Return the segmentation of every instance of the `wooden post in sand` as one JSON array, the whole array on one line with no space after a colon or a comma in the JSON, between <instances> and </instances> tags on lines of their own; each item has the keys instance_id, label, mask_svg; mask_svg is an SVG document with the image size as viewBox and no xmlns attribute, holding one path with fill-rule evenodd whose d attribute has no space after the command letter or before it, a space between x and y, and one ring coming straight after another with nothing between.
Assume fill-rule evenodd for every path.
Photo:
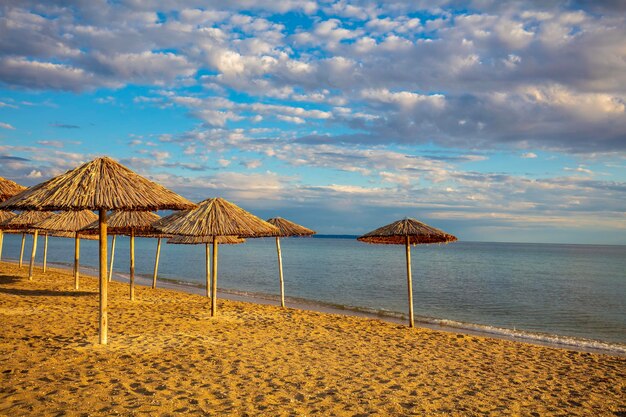
<instances>
[{"instance_id":1,"label":"wooden post in sand","mask_svg":"<svg viewBox=\"0 0 626 417\"><path fill-rule=\"evenodd\" d=\"M45 236L44 246L43 265L43 271L45 274L47 267L47 262L48 242L48 234L46 231Z\"/></svg>"},{"instance_id":2,"label":"wooden post in sand","mask_svg":"<svg viewBox=\"0 0 626 417\"><path fill-rule=\"evenodd\" d=\"M135 296L134 280L135 268L135 262L134 239L135 235L134 233L134 229L131 228L130 237L130 279L129 277L130 284L130 300L134 302Z\"/></svg>"},{"instance_id":3,"label":"wooden post in sand","mask_svg":"<svg viewBox=\"0 0 626 417\"><path fill-rule=\"evenodd\" d=\"M281 307L285 308L284 291L284 283L283 274L282 257L281 252L280 241L279 237L276 237L276 244L278 260L279 272L280 287L281 301Z\"/></svg>"},{"instance_id":4,"label":"wooden post in sand","mask_svg":"<svg viewBox=\"0 0 626 417\"><path fill-rule=\"evenodd\" d=\"M213 236L213 254L212 277L212 287L211 310L211 316L215 316L217 308L217 280L218 276L217 273L217 265L218 249L217 236Z\"/></svg>"},{"instance_id":5,"label":"wooden post in sand","mask_svg":"<svg viewBox=\"0 0 626 417\"><path fill-rule=\"evenodd\" d=\"M159 261L161 246L161 237L159 237L158 240L156 252L154 269L153 278L152 288L156 290L157 281L157 277L158 271Z\"/></svg>"},{"instance_id":6,"label":"wooden post in sand","mask_svg":"<svg viewBox=\"0 0 626 417\"><path fill-rule=\"evenodd\" d=\"M407 234L406 239L406 255L407 275L408 291L409 313L409 327L414 328L414 321L413 300L412 283L411 266L410 243L410 238Z\"/></svg>"},{"instance_id":7,"label":"wooden post in sand","mask_svg":"<svg viewBox=\"0 0 626 417\"><path fill-rule=\"evenodd\" d=\"M78 232L75 232L75 250L74 269L74 273L75 289L78 290L79 288L79 269L80 247L80 240Z\"/></svg>"},{"instance_id":8,"label":"wooden post in sand","mask_svg":"<svg viewBox=\"0 0 626 417\"><path fill-rule=\"evenodd\" d=\"M110 265L108 275L108 282L112 281L113 264L114 260L115 251L116 235L113 235L112 239L111 248L111 252Z\"/></svg>"},{"instance_id":9,"label":"wooden post in sand","mask_svg":"<svg viewBox=\"0 0 626 417\"><path fill-rule=\"evenodd\" d=\"M0 230L0 261L2 256L3 242L4 234L2 230Z\"/></svg>"},{"instance_id":10,"label":"wooden post in sand","mask_svg":"<svg viewBox=\"0 0 626 417\"><path fill-rule=\"evenodd\" d=\"M206 243L205 246L205 253L206 269L205 267L206 275L206 295L207 297L211 297L211 273L210 252L210 243Z\"/></svg>"},{"instance_id":11,"label":"wooden post in sand","mask_svg":"<svg viewBox=\"0 0 626 417\"><path fill-rule=\"evenodd\" d=\"M23 257L25 242L25 233L22 233L21 249L20 252L19 265L20 269L23 265Z\"/></svg>"},{"instance_id":12,"label":"wooden post in sand","mask_svg":"<svg viewBox=\"0 0 626 417\"><path fill-rule=\"evenodd\" d=\"M99 300L99 343L106 345L108 340L107 334L108 332L108 292L107 269L107 214L106 209L102 208L99 211L99 265L100 269L99 274L99 285L100 289Z\"/></svg>"},{"instance_id":13,"label":"wooden post in sand","mask_svg":"<svg viewBox=\"0 0 626 417\"><path fill-rule=\"evenodd\" d=\"M29 267L29 280L32 280L33 278L34 263L36 254L37 244L38 233L38 229L35 229L33 236L33 243Z\"/></svg>"}]
</instances>

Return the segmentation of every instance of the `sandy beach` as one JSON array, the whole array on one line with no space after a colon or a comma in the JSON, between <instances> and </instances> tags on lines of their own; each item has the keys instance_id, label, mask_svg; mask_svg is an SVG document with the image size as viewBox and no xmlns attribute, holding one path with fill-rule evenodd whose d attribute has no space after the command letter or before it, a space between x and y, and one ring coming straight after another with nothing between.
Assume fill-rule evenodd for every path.
<instances>
[{"instance_id":1,"label":"sandy beach","mask_svg":"<svg viewBox=\"0 0 626 417\"><path fill-rule=\"evenodd\" d=\"M349 416L424 415L547 415L612 416L626 415L626 358L531 345L523 343L402 326L373 319L312 312L219 299L219 316L211 319L207 298L164 289L136 288L136 302L129 301L127 284L112 282L109 291L109 346L97 345L98 299L96 278L82 277L80 291L72 290L73 278L67 272L53 269L43 275L38 267L32 282L27 280L27 268L4 262L0 264L0 415L13 416L30 415L260 415L283 416L325 415Z\"/></svg>"}]
</instances>

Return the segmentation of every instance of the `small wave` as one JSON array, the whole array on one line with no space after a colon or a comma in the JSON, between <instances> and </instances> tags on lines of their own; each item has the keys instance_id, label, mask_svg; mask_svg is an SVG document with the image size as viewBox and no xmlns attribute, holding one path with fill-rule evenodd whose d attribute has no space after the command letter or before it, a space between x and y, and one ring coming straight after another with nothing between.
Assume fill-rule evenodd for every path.
<instances>
[{"instance_id":1,"label":"small wave","mask_svg":"<svg viewBox=\"0 0 626 417\"><path fill-rule=\"evenodd\" d=\"M510 329L478 324L459 322L442 319L428 319L431 323L450 328L457 328L463 330L468 330L491 335L502 336L516 340L529 341L560 347L568 347L626 355L626 345L618 343L610 343L597 340L537 332L533 332L514 329Z\"/></svg>"}]
</instances>

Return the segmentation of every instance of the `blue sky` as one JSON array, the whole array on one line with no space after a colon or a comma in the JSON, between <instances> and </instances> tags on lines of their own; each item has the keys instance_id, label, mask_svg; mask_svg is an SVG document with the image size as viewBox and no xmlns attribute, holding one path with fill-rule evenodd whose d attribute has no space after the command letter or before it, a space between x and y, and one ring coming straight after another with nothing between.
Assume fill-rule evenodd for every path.
<instances>
[{"instance_id":1,"label":"blue sky","mask_svg":"<svg viewBox=\"0 0 626 417\"><path fill-rule=\"evenodd\" d=\"M107 1L13 2L0 5L0 175L29 186L104 154L195 201L220 195L263 217L282 216L328 234L360 234L408 215L467 240L626 244L626 8L619 2L384 1L169 1Z\"/></svg>"}]
</instances>

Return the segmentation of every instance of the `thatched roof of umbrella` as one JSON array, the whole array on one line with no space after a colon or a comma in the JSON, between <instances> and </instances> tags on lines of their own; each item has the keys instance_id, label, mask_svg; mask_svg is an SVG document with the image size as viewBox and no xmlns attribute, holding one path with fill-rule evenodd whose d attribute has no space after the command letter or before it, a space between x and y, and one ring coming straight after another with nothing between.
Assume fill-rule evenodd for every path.
<instances>
[{"instance_id":1,"label":"thatched roof of umbrella","mask_svg":"<svg viewBox=\"0 0 626 417\"><path fill-rule=\"evenodd\" d=\"M155 213L148 211L117 211L110 216L108 220L108 234L119 234L130 235L132 229L136 236L153 237L158 237L163 235L160 231L154 228L153 224L162 218ZM86 233L98 233L98 223L97 221L84 227L83 230Z\"/></svg>"},{"instance_id":2,"label":"thatched roof of umbrella","mask_svg":"<svg viewBox=\"0 0 626 417\"><path fill-rule=\"evenodd\" d=\"M163 220L154 225L163 232L176 235L197 236L227 236L254 237L277 236L279 232L277 228L234 204L222 198L211 198L198 203L197 208L169 216L167 221Z\"/></svg>"},{"instance_id":3,"label":"thatched roof of umbrella","mask_svg":"<svg viewBox=\"0 0 626 417\"><path fill-rule=\"evenodd\" d=\"M42 230L57 232L73 232L68 234L73 237L73 233L77 232L93 222L98 220L98 216L91 210L83 210L79 211L67 211L46 219L36 224L35 227Z\"/></svg>"},{"instance_id":4,"label":"thatched roof of umbrella","mask_svg":"<svg viewBox=\"0 0 626 417\"><path fill-rule=\"evenodd\" d=\"M16 216L16 214L10 211L2 210L0 210L0 223L2 223Z\"/></svg>"},{"instance_id":5,"label":"thatched roof of umbrella","mask_svg":"<svg viewBox=\"0 0 626 417\"><path fill-rule=\"evenodd\" d=\"M312 230L280 217L276 217L267 220L267 222L275 226L281 231L279 236L283 237L294 236L309 236L315 234L316 232Z\"/></svg>"},{"instance_id":6,"label":"thatched roof of umbrella","mask_svg":"<svg viewBox=\"0 0 626 417\"><path fill-rule=\"evenodd\" d=\"M0 207L29 210L81 210L85 209L94 210L116 210L139 211L167 209L187 209L195 207L193 203L160 185L141 176L108 157L101 157L26 190L2 203Z\"/></svg>"},{"instance_id":7,"label":"thatched roof of umbrella","mask_svg":"<svg viewBox=\"0 0 626 417\"><path fill-rule=\"evenodd\" d=\"M175 236L167 240L167 244L208 244L213 242L213 236L208 236L204 237L204 236L199 237L193 236ZM217 238L217 244L237 244L244 243L245 239L233 236L221 236Z\"/></svg>"},{"instance_id":8,"label":"thatched roof of umbrella","mask_svg":"<svg viewBox=\"0 0 626 417\"><path fill-rule=\"evenodd\" d=\"M0 224L0 229L9 230L23 230L25 231L33 229L33 225L52 217L56 216L58 215L50 212L34 211L24 211Z\"/></svg>"},{"instance_id":9,"label":"thatched roof of umbrella","mask_svg":"<svg viewBox=\"0 0 626 417\"><path fill-rule=\"evenodd\" d=\"M3 201L25 190L27 187L18 184L11 180L1 177L0 178L0 201Z\"/></svg>"},{"instance_id":10,"label":"thatched roof of umbrella","mask_svg":"<svg viewBox=\"0 0 626 417\"><path fill-rule=\"evenodd\" d=\"M412 218L408 218L400 220L379 228L357 238L357 240L367 243L380 244L406 244L406 239L408 236L409 244L420 244L443 243L452 242L458 240L455 236L448 234L439 229L432 227Z\"/></svg>"}]
</instances>

